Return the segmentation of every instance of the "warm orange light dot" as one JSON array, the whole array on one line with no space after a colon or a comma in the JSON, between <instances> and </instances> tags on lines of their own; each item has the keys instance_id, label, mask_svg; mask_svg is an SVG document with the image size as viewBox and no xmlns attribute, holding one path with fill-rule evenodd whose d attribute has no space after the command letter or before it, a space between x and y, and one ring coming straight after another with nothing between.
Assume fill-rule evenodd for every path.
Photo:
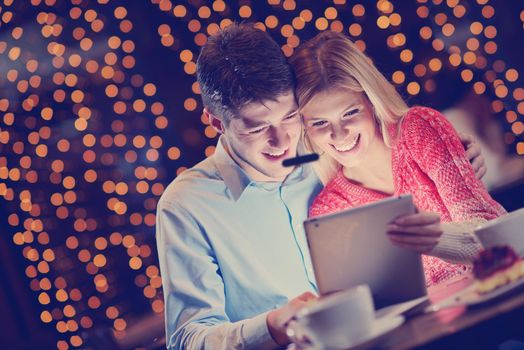
<instances>
[{"instance_id":1,"label":"warm orange light dot","mask_svg":"<svg viewBox=\"0 0 524 350\"><path fill-rule=\"evenodd\" d=\"M50 299L49 295L45 292L41 292L43 293L40 293L38 298L39 302L43 305L46 305L50 303Z\"/></svg>"},{"instance_id":2,"label":"warm orange light dot","mask_svg":"<svg viewBox=\"0 0 524 350\"><path fill-rule=\"evenodd\" d=\"M329 24L326 18L322 17L319 17L315 22L315 26L318 30L322 31L327 29Z\"/></svg>"},{"instance_id":3,"label":"warm orange light dot","mask_svg":"<svg viewBox=\"0 0 524 350\"><path fill-rule=\"evenodd\" d=\"M364 16L365 12L365 7L361 4L357 4L353 6L352 11L352 12L354 16L359 17Z\"/></svg>"},{"instance_id":4,"label":"warm orange light dot","mask_svg":"<svg viewBox=\"0 0 524 350\"><path fill-rule=\"evenodd\" d=\"M240 7L239 12L239 16L243 18L247 18L251 17L252 13L251 7L248 6L248 5L244 5Z\"/></svg>"},{"instance_id":5,"label":"warm orange light dot","mask_svg":"<svg viewBox=\"0 0 524 350\"><path fill-rule=\"evenodd\" d=\"M282 36L287 38L293 35L294 31L293 27L290 25L287 24L282 26L281 31Z\"/></svg>"},{"instance_id":6,"label":"warm orange light dot","mask_svg":"<svg viewBox=\"0 0 524 350\"><path fill-rule=\"evenodd\" d=\"M505 76L506 80L507 80L510 82L514 82L518 80L519 74L517 70L512 68L506 71Z\"/></svg>"},{"instance_id":7,"label":"warm orange light dot","mask_svg":"<svg viewBox=\"0 0 524 350\"><path fill-rule=\"evenodd\" d=\"M226 7L226 5L224 1L220 0L215 0L212 5L213 10L216 12L221 12L225 11Z\"/></svg>"},{"instance_id":8,"label":"warm orange light dot","mask_svg":"<svg viewBox=\"0 0 524 350\"><path fill-rule=\"evenodd\" d=\"M429 15L429 10L427 6L419 6L416 11L417 15L421 18L427 18Z\"/></svg>"},{"instance_id":9,"label":"warm orange light dot","mask_svg":"<svg viewBox=\"0 0 524 350\"><path fill-rule=\"evenodd\" d=\"M94 265L100 268L106 265L107 261L105 256L101 254L98 254L94 257L93 261Z\"/></svg>"},{"instance_id":10,"label":"warm orange light dot","mask_svg":"<svg viewBox=\"0 0 524 350\"><path fill-rule=\"evenodd\" d=\"M349 28L349 33L353 36L355 37L361 35L362 31L362 29L361 25L357 23L353 23Z\"/></svg>"},{"instance_id":11,"label":"warm orange light dot","mask_svg":"<svg viewBox=\"0 0 524 350\"><path fill-rule=\"evenodd\" d=\"M389 27L390 23L389 19L388 17L383 15L384 16L380 16L377 20L377 26L382 29L385 29Z\"/></svg>"},{"instance_id":12,"label":"warm orange light dot","mask_svg":"<svg viewBox=\"0 0 524 350\"><path fill-rule=\"evenodd\" d=\"M183 5L176 5L173 10L173 14L177 17L182 18L180 17L185 17L187 13L187 10L185 6Z\"/></svg>"},{"instance_id":13,"label":"warm orange light dot","mask_svg":"<svg viewBox=\"0 0 524 350\"><path fill-rule=\"evenodd\" d=\"M141 99L138 99L133 102L133 109L137 112L142 112L146 109L146 105L145 101Z\"/></svg>"},{"instance_id":14,"label":"warm orange light dot","mask_svg":"<svg viewBox=\"0 0 524 350\"><path fill-rule=\"evenodd\" d=\"M486 38L491 39L495 38L497 34L497 30L494 26L490 25L491 26L487 26L484 31L484 36L485 34Z\"/></svg>"},{"instance_id":15,"label":"warm orange light dot","mask_svg":"<svg viewBox=\"0 0 524 350\"><path fill-rule=\"evenodd\" d=\"M56 299L60 302L64 302L68 300L68 296L67 292L63 289L59 289L55 294Z\"/></svg>"},{"instance_id":16,"label":"warm orange light dot","mask_svg":"<svg viewBox=\"0 0 524 350\"><path fill-rule=\"evenodd\" d=\"M519 155L523 155L524 153L524 142L519 142L516 147L517 154Z\"/></svg>"},{"instance_id":17,"label":"warm orange light dot","mask_svg":"<svg viewBox=\"0 0 524 350\"><path fill-rule=\"evenodd\" d=\"M92 48L93 44L93 42L91 39L87 38L83 38L80 42L80 46L83 51L88 51Z\"/></svg>"},{"instance_id":18,"label":"warm orange light dot","mask_svg":"<svg viewBox=\"0 0 524 350\"><path fill-rule=\"evenodd\" d=\"M512 131L515 135L519 135L523 133L524 131L524 123L520 121L518 121L512 124Z\"/></svg>"},{"instance_id":19,"label":"warm orange light dot","mask_svg":"<svg viewBox=\"0 0 524 350\"><path fill-rule=\"evenodd\" d=\"M181 153L179 148L177 147L171 147L170 149L169 147L167 154L169 159L174 160L180 158Z\"/></svg>"},{"instance_id":20,"label":"warm orange light dot","mask_svg":"<svg viewBox=\"0 0 524 350\"><path fill-rule=\"evenodd\" d=\"M422 77L426 74L427 70L425 66L422 64L417 64L414 68L413 70L415 75L418 77Z\"/></svg>"},{"instance_id":21,"label":"warm orange light dot","mask_svg":"<svg viewBox=\"0 0 524 350\"><path fill-rule=\"evenodd\" d=\"M294 29L300 30L304 28L306 22L300 17L295 17L292 21L292 25Z\"/></svg>"},{"instance_id":22,"label":"warm orange light dot","mask_svg":"<svg viewBox=\"0 0 524 350\"><path fill-rule=\"evenodd\" d=\"M131 269L136 270L140 269L142 266L142 260L138 257L132 257L129 261L129 267L130 265Z\"/></svg>"},{"instance_id":23,"label":"warm orange light dot","mask_svg":"<svg viewBox=\"0 0 524 350\"><path fill-rule=\"evenodd\" d=\"M400 71L395 71L392 76L392 79L394 83L398 84L402 84L405 80L405 75L402 71L398 70Z\"/></svg>"},{"instance_id":24,"label":"warm orange light dot","mask_svg":"<svg viewBox=\"0 0 524 350\"><path fill-rule=\"evenodd\" d=\"M470 30L472 34L477 35L481 33L483 29L483 27L482 23L478 22L473 22L470 26Z\"/></svg>"},{"instance_id":25,"label":"warm orange light dot","mask_svg":"<svg viewBox=\"0 0 524 350\"><path fill-rule=\"evenodd\" d=\"M301 18L306 22L310 22L313 18L313 13L309 9L305 9L300 12L300 18Z\"/></svg>"},{"instance_id":26,"label":"warm orange light dot","mask_svg":"<svg viewBox=\"0 0 524 350\"><path fill-rule=\"evenodd\" d=\"M465 69L461 72L461 76L464 82L470 82L473 78L473 72L469 69Z\"/></svg>"},{"instance_id":27,"label":"warm orange light dot","mask_svg":"<svg viewBox=\"0 0 524 350\"><path fill-rule=\"evenodd\" d=\"M442 64L441 60L437 58L434 58L429 61L429 68L433 71L437 72L438 71L442 68Z\"/></svg>"},{"instance_id":28,"label":"warm orange light dot","mask_svg":"<svg viewBox=\"0 0 524 350\"><path fill-rule=\"evenodd\" d=\"M412 51L408 49L405 49L401 51L400 55L400 59L404 62L411 62L413 58L413 53Z\"/></svg>"},{"instance_id":29,"label":"warm orange light dot","mask_svg":"<svg viewBox=\"0 0 524 350\"><path fill-rule=\"evenodd\" d=\"M122 331L126 329L127 325L126 321L123 319L119 318L114 321L114 328L118 331Z\"/></svg>"},{"instance_id":30,"label":"warm orange light dot","mask_svg":"<svg viewBox=\"0 0 524 350\"><path fill-rule=\"evenodd\" d=\"M162 313L164 310L164 304L162 300L158 299L154 301L151 306L153 311L156 313Z\"/></svg>"},{"instance_id":31,"label":"warm orange light dot","mask_svg":"<svg viewBox=\"0 0 524 350\"><path fill-rule=\"evenodd\" d=\"M452 36L455 31L455 27L450 23L446 23L442 28L442 32L444 35L444 36L448 37Z\"/></svg>"},{"instance_id":32,"label":"warm orange light dot","mask_svg":"<svg viewBox=\"0 0 524 350\"><path fill-rule=\"evenodd\" d=\"M496 87L495 92L496 96L500 98L505 98L508 94L508 88L504 85L500 85Z\"/></svg>"},{"instance_id":33,"label":"warm orange light dot","mask_svg":"<svg viewBox=\"0 0 524 350\"><path fill-rule=\"evenodd\" d=\"M401 23L402 19L399 13L394 13L389 16L390 25L391 24L393 26L399 26Z\"/></svg>"},{"instance_id":34,"label":"warm orange light dot","mask_svg":"<svg viewBox=\"0 0 524 350\"><path fill-rule=\"evenodd\" d=\"M187 98L184 102L184 108L189 111L193 111L196 109L197 105L197 103L195 99L193 98Z\"/></svg>"},{"instance_id":35,"label":"warm orange light dot","mask_svg":"<svg viewBox=\"0 0 524 350\"><path fill-rule=\"evenodd\" d=\"M432 44L433 48L437 51L442 51L445 47L445 46L444 42L440 39L434 39L432 42Z\"/></svg>"},{"instance_id":36,"label":"warm orange light dot","mask_svg":"<svg viewBox=\"0 0 524 350\"><path fill-rule=\"evenodd\" d=\"M46 310L41 313L40 318L44 323L50 323L53 319L50 312Z\"/></svg>"},{"instance_id":37,"label":"warm orange light dot","mask_svg":"<svg viewBox=\"0 0 524 350\"><path fill-rule=\"evenodd\" d=\"M482 82L475 82L473 86L475 93L479 95L483 94L485 92L486 88L485 84Z\"/></svg>"},{"instance_id":38,"label":"warm orange light dot","mask_svg":"<svg viewBox=\"0 0 524 350\"><path fill-rule=\"evenodd\" d=\"M493 41L488 41L484 46L484 51L489 54L493 54L496 53L497 49L497 44Z\"/></svg>"},{"instance_id":39,"label":"warm orange light dot","mask_svg":"<svg viewBox=\"0 0 524 350\"><path fill-rule=\"evenodd\" d=\"M420 85L416 82L410 82L407 86L407 92L411 95L417 95L420 91Z\"/></svg>"},{"instance_id":40,"label":"warm orange light dot","mask_svg":"<svg viewBox=\"0 0 524 350\"><path fill-rule=\"evenodd\" d=\"M333 7L329 7L324 10L324 15L327 19L331 19L332 20L336 18L338 14L337 10Z\"/></svg>"},{"instance_id":41,"label":"warm orange light dot","mask_svg":"<svg viewBox=\"0 0 524 350\"><path fill-rule=\"evenodd\" d=\"M122 19L126 17L127 13L126 7L120 6L114 10L114 14L115 18L120 19Z\"/></svg>"},{"instance_id":42,"label":"warm orange light dot","mask_svg":"<svg viewBox=\"0 0 524 350\"><path fill-rule=\"evenodd\" d=\"M193 58L193 54L190 50L186 49L185 49L181 51L180 56L181 61L185 63L190 62Z\"/></svg>"},{"instance_id":43,"label":"warm orange light dot","mask_svg":"<svg viewBox=\"0 0 524 350\"><path fill-rule=\"evenodd\" d=\"M184 71L188 74L195 74L196 72L196 63L192 62L187 62L184 66Z\"/></svg>"}]
</instances>

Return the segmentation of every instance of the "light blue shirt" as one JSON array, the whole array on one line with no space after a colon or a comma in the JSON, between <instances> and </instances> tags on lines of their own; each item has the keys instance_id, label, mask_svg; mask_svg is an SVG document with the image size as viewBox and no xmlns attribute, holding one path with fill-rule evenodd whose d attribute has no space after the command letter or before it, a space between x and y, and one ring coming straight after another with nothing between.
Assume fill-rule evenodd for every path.
<instances>
[{"instance_id":1,"label":"light blue shirt","mask_svg":"<svg viewBox=\"0 0 524 350\"><path fill-rule=\"evenodd\" d=\"M282 183L252 182L245 173L230 157L219 140L215 154L178 176L168 187L159 202L157 214L157 244L165 299L167 348L226 348L232 346L241 346L247 348L270 348L275 346L267 330L265 313L286 303L290 299L306 291L317 292L315 281L302 223L307 217L309 206L322 187L316 175L309 166L297 167Z\"/></svg>"}]
</instances>

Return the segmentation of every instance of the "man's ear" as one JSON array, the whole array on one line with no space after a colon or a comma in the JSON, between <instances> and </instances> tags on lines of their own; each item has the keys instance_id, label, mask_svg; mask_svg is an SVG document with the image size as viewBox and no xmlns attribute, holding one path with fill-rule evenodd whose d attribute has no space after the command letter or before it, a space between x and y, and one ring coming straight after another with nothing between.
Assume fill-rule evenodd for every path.
<instances>
[{"instance_id":1,"label":"man's ear","mask_svg":"<svg viewBox=\"0 0 524 350\"><path fill-rule=\"evenodd\" d=\"M204 115L208 118L210 126L218 133L223 134L225 130L224 125L221 119L220 119L209 111L206 106L203 111Z\"/></svg>"}]
</instances>

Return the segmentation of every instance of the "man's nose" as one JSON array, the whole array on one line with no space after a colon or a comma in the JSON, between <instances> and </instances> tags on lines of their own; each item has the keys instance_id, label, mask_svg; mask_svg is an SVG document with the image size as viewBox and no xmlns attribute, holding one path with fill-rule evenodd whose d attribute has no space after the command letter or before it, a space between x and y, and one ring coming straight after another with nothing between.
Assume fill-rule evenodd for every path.
<instances>
[{"instance_id":1,"label":"man's nose","mask_svg":"<svg viewBox=\"0 0 524 350\"><path fill-rule=\"evenodd\" d=\"M288 133L284 130L284 128L275 127L271 126L269 132L269 138L268 142L272 147L279 148L286 145L289 141L289 137Z\"/></svg>"}]
</instances>

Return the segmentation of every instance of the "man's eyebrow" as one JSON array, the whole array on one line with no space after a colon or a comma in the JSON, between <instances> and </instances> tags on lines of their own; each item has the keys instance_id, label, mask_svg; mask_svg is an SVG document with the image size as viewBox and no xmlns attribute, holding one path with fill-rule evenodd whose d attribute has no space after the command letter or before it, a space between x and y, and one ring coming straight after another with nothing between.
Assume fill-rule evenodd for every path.
<instances>
[{"instance_id":1,"label":"man's eyebrow","mask_svg":"<svg viewBox=\"0 0 524 350\"><path fill-rule=\"evenodd\" d=\"M291 110L287 112L284 116L284 118L285 118L298 113L299 112L298 107L294 107L290 109Z\"/></svg>"},{"instance_id":2,"label":"man's eyebrow","mask_svg":"<svg viewBox=\"0 0 524 350\"><path fill-rule=\"evenodd\" d=\"M243 121L244 125L248 128L254 128L267 125L267 122L263 122L257 121L246 120L244 119Z\"/></svg>"}]
</instances>

